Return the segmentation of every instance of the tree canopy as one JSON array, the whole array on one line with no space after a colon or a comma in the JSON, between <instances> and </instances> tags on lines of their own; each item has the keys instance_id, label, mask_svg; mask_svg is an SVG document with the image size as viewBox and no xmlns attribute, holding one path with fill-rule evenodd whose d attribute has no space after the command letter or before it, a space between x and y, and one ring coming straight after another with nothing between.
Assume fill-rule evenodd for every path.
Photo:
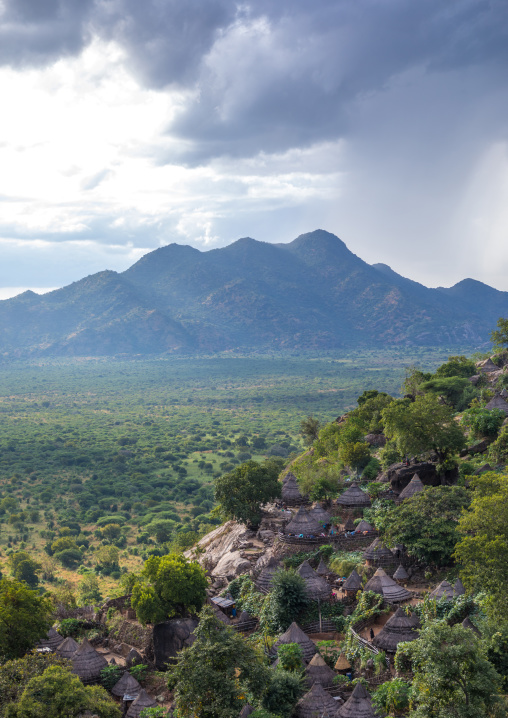
<instances>
[{"instance_id":1,"label":"tree canopy","mask_svg":"<svg viewBox=\"0 0 508 718\"><path fill-rule=\"evenodd\" d=\"M225 518L232 519L254 525L258 525L261 519L261 505L273 500L281 495L281 485L278 479L278 473L275 465L271 462L261 464L253 460L249 460L215 480L215 497L220 506L221 512Z\"/></svg>"},{"instance_id":2,"label":"tree canopy","mask_svg":"<svg viewBox=\"0 0 508 718\"><path fill-rule=\"evenodd\" d=\"M28 649L32 648L37 641L43 637L51 626L52 604L49 596L41 596L35 591L29 589L26 584L14 580L0 579L0 656L9 659L21 657Z\"/></svg>"},{"instance_id":3,"label":"tree canopy","mask_svg":"<svg viewBox=\"0 0 508 718\"><path fill-rule=\"evenodd\" d=\"M501 347L508 344L508 318L500 317L497 322L497 330L493 330L490 335L491 341L497 346Z\"/></svg>"}]
</instances>

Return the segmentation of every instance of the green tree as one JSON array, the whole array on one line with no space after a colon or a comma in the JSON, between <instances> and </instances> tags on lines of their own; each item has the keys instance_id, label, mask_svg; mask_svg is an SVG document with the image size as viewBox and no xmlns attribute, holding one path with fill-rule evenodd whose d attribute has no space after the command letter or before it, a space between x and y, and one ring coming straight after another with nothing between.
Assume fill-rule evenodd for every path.
<instances>
[{"instance_id":1,"label":"green tree","mask_svg":"<svg viewBox=\"0 0 508 718\"><path fill-rule=\"evenodd\" d=\"M409 554L422 561L438 566L449 565L455 546L459 540L458 521L462 510L469 505L469 493L461 486L439 486L437 487L426 487L424 491L415 495L390 511L384 518L384 528L387 540L392 543L399 543L405 545Z\"/></svg>"},{"instance_id":2,"label":"green tree","mask_svg":"<svg viewBox=\"0 0 508 718\"><path fill-rule=\"evenodd\" d=\"M277 651L281 669L289 671L301 671L304 665L302 649L300 645L296 643L288 643L290 644L281 645Z\"/></svg>"},{"instance_id":3,"label":"green tree","mask_svg":"<svg viewBox=\"0 0 508 718\"><path fill-rule=\"evenodd\" d=\"M388 438L395 441L398 451L403 455L418 455L430 450L435 451L441 464L465 447L465 437L463 431L454 419L453 411L449 406L441 404L437 396L426 394L422 396L417 396L414 403L407 399L399 400L394 402L382 412L385 426L385 433Z\"/></svg>"},{"instance_id":4,"label":"green tree","mask_svg":"<svg viewBox=\"0 0 508 718\"><path fill-rule=\"evenodd\" d=\"M64 666L69 665L68 661L53 653L39 653L35 651L28 653L21 658L10 660L0 665L0 716L4 718L6 706L12 703L16 703L19 699L29 681L34 677L42 675L47 668L53 665Z\"/></svg>"},{"instance_id":5,"label":"green tree","mask_svg":"<svg viewBox=\"0 0 508 718\"><path fill-rule=\"evenodd\" d=\"M497 462L504 464L508 463L508 427L504 427L501 431L498 437L491 445L489 449L489 458Z\"/></svg>"},{"instance_id":6,"label":"green tree","mask_svg":"<svg viewBox=\"0 0 508 718\"><path fill-rule=\"evenodd\" d=\"M175 615L181 615L187 610L195 613L200 610L206 599L206 591L207 583L205 572L197 562L189 562L181 555L169 555L162 557L153 556L147 559L141 575L142 579L134 585L131 602L133 607L136 611L139 619L143 624L161 622Z\"/></svg>"},{"instance_id":7,"label":"green tree","mask_svg":"<svg viewBox=\"0 0 508 718\"><path fill-rule=\"evenodd\" d=\"M176 522L170 519L155 519L146 526L146 530L150 536L155 536L157 543L164 543L170 540L175 530Z\"/></svg>"},{"instance_id":8,"label":"green tree","mask_svg":"<svg viewBox=\"0 0 508 718\"><path fill-rule=\"evenodd\" d=\"M365 432L382 432L383 428L382 414L382 410L391 404L393 397L383 392L378 392L374 390L370 390L363 393L357 400L359 406L348 415L355 418L361 424L362 428Z\"/></svg>"},{"instance_id":9,"label":"green tree","mask_svg":"<svg viewBox=\"0 0 508 718\"><path fill-rule=\"evenodd\" d=\"M96 605L102 602L103 598L100 591L98 579L96 575L92 573L84 573L77 587L78 602L81 606L90 605Z\"/></svg>"},{"instance_id":10,"label":"green tree","mask_svg":"<svg viewBox=\"0 0 508 718\"><path fill-rule=\"evenodd\" d=\"M318 437L320 424L319 420L316 419L310 415L300 421L300 433L303 437L306 444L311 445Z\"/></svg>"},{"instance_id":11,"label":"green tree","mask_svg":"<svg viewBox=\"0 0 508 718\"><path fill-rule=\"evenodd\" d=\"M271 600L270 602L272 627L275 632L280 631L285 631L290 625L308 605L308 599L306 593L306 585L304 579L292 569L283 570L281 569L274 574L272 581Z\"/></svg>"},{"instance_id":12,"label":"green tree","mask_svg":"<svg viewBox=\"0 0 508 718\"><path fill-rule=\"evenodd\" d=\"M121 534L121 526L118 524L112 523L110 524L106 524L102 529L102 534L105 539L110 540L114 540L119 538Z\"/></svg>"},{"instance_id":13,"label":"green tree","mask_svg":"<svg viewBox=\"0 0 508 718\"><path fill-rule=\"evenodd\" d=\"M11 574L16 580L25 582L30 588L34 588L38 585L39 579L38 580L37 572L41 569L41 565L37 562L25 551L17 551L9 556L8 563Z\"/></svg>"},{"instance_id":14,"label":"green tree","mask_svg":"<svg viewBox=\"0 0 508 718\"><path fill-rule=\"evenodd\" d=\"M500 317L498 320L496 325L499 329L491 331L490 338L493 344L500 347L504 345L508 345L508 318L504 318Z\"/></svg>"},{"instance_id":15,"label":"green tree","mask_svg":"<svg viewBox=\"0 0 508 718\"><path fill-rule=\"evenodd\" d=\"M178 664L171 672L169 685L176 688L175 697L178 714L183 718L193 718L198 715L202 718L236 718L247 701L247 694L258 697L262 696L270 679L270 669L263 664L262 656L245 640L217 619L212 608L207 606L201 611L199 624L195 631L196 639L191 647L181 652L178 657Z\"/></svg>"},{"instance_id":16,"label":"green tree","mask_svg":"<svg viewBox=\"0 0 508 718\"><path fill-rule=\"evenodd\" d=\"M264 708L284 718L288 718L292 715L294 706L304 691L301 675L294 671L289 671L277 668L273 673L269 682L267 688L262 704Z\"/></svg>"},{"instance_id":17,"label":"green tree","mask_svg":"<svg viewBox=\"0 0 508 718\"><path fill-rule=\"evenodd\" d=\"M352 443L344 443L339 449L339 458L348 466L354 469L361 469L367 465L371 457L369 446L364 442L358 442Z\"/></svg>"},{"instance_id":18,"label":"green tree","mask_svg":"<svg viewBox=\"0 0 508 718\"><path fill-rule=\"evenodd\" d=\"M276 472L270 464L261 465L256 461L250 460L215 480L215 497L220 506L221 512L225 518L232 519L256 526L261 521L261 505L277 498L281 493L281 486Z\"/></svg>"},{"instance_id":19,"label":"green tree","mask_svg":"<svg viewBox=\"0 0 508 718\"><path fill-rule=\"evenodd\" d=\"M26 585L15 580L0 579L0 655L7 659L19 658L40 639L45 635L51 625L52 606L49 596L39 596L36 592L29 589Z\"/></svg>"},{"instance_id":20,"label":"green tree","mask_svg":"<svg viewBox=\"0 0 508 718\"><path fill-rule=\"evenodd\" d=\"M410 684L399 678L395 678L381 684L372 696L372 704L377 709L380 714L405 714L409 707L411 688Z\"/></svg>"},{"instance_id":21,"label":"green tree","mask_svg":"<svg viewBox=\"0 0 508 718\"><path fill-rule=\"evenodd\" d=\"M116 546L105 546L100 547L95 554L95 557L98 563L110 570L119 567L120 552Z\"/></svg>"},{"instance_id":22,"label":"green tree","mask_svg":"<svg viewBox=\"0 0 508 718\"><path fill-rule=\"evenodd\" d=\"M484 408L474 407L464 412L461 421L463 425L470 429L474 436L478 438L483 437L493 437L497 435L506 417L505 413L499 409L488 410Z\"/></svg>"},{"instance_id":23,"label":"green tree","mask_svg":"<svg viewBox=\"0 0 508 718\"><path fill-rule=\"evenodd\" d=\"M469 359L465 356L461 355L462 356L452 356L448 357L448 361L440 366L435 372L438 377L462 377L467 379L476 374L477 372L476 366L473 360Z\"/></svg>"},{"instance_id":24,"label":"green tree","mask_svg":"<svg viewBox=\"0 0 508 718\"><path fill-rule=\"evenodd\" d=\"M448 377L435 376L431 379L421 384L419 390L425 393L431 393L442 398L456 411L461 411L467 408L478 394L477 390L468 379L454 376Z\"/></svg>"}]
</instances>

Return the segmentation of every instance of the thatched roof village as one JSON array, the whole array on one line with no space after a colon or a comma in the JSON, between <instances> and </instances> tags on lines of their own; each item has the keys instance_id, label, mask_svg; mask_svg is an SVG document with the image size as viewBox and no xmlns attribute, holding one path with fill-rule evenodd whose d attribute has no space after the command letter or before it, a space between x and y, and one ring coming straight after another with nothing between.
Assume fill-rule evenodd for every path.
<instances>
[{"instance_id":1,"label":"thatched roof village","mask_svg":"<svg viewBox=\"0 0 508 718\"><path fill-rule=\"evenodd\" d=\"M342 701L338 702L333 699L324 689L321 683L315 682L312 687L300 700L297 704L294 712L295 718L316 718L317 715L320 718L336 718L339 705Z\"/></svg>"},{"instance_id":2,"label":"thatched roof village","mask_svg":"<svg viewBox=\"0 0 508 718\"><path fill-rule=\"evenodd\" d=\"M320 654L316 653L308 664L305 669L305 682L310 687L316 682L321 684L324 687L332 687L336 673L327 664Z\"/></svg>"},{"instance_id":3,"label":"thatched roof village","mask_svg":"<svg viewBox=\"0 0 508 718\"><path fill-rule=\"evenodd\" d=\"M425 488L425 487L417 473L415 473L411 480L408 484L399 495L398 500L401 501L411 498L418 493L422 492Z\"/></svg>"},{"instance_id":4,"label":"thatched roof village","mask_svg":"<svg viewBox=\"0 0 508 718\"><path fill-rule=\"evenodd\" d=\"M408 600L412 597L412 593L403 587L398 585L395 581L388 576L382 568L376 570L374 576L365 584L364 591L372 591L383 596L387 603L400 603Z\"/></svg>"},{"instance_id":5,"label":"thatched roof village","mask_svg":"<svg viewBox=\"0 0 508 718\"><path fill-rule=\"evenodd\" d=\"M391 616L378 634L374 638L372 642L374 646L388 653L395 653L400 642L412 641L418 637L417 628L413 615L408 616L400 606L392 617Z\"/></svg>"},{"instance_id":6,"label":"thatched roof village","mask_svg":"<svg viewBox=\"0 0 508 718\"><path fill-rule=\"evenodd\" d=\"M337 505L352 508L365 508L371 506L371 501L369 495L365 492L354 482L353 482L349 488L337 498Z\"/></svg>"},{"instance_id":7,"label":"thatched roof village","mask_svg":"<svg viewBox=\"0 0 508 718\"><path fill-rule=\"evenodd\" d=\"M306 662L310 662L311 659L317 651L316 647L312 640L301 630L294 621L289 627L278 639L275 643L273 648L276 651L279 646L292 643L298 643L302 649L303 657Z\"/></svg>"},{"instance_id":8,"label":"thatched roof village","mask_svg":"<svg viewBox=\"0 0 508 718\"><path fill-rule=\"evenodd\" d=\"M108 665L106 659L99 653L95 649L85 637L82 643L72 657L72 671L85 683L94 683L99 681L101 670Z\"/></svg>"},{"instance_id":9,"label":"thatched roof village","mask_svg":"<svg viewBox=\"0 0 508 718\"><path fill-rule=\"evenodd\" d=\"M350 697L339 709L337 716L340 718L377 718L378 715L372 706L371 700L365 688L361 683L357 683Z\"/></svg>"},{"instance_id":10,"label":"thatched roof village","mask_svg":"<svg viewBox=\"0 0 508 718\"><path fill-rule=\"evenodd\" d=\"M322 532L323 528L309 512L302 506L298 510L296 514L286 526L284 532L289 535L316 536Z\"/></svg>"},{"instance_id":11,"label":"thatched roof village","mask_svg":"<svg viewBox=\"0 0 508 718\"><path fill-rule=\"evenodd\" d=\"M304 561L298 568L297 573L304 579L306 587L306 592L309 599L317 601L318 600L324 600L328 598L332 591L331 587L326 580L321 577L313 570L308 561Z\"/></svg>"}]
</instances>

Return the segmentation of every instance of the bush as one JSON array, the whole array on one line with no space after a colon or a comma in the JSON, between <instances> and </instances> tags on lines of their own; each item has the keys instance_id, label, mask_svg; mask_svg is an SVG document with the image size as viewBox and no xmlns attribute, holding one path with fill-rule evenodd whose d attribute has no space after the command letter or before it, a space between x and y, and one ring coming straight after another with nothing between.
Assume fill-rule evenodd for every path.
<instances>
[{"instance_id":1,"label":"bush","mask_svg":"<svg viewBox=\"0 0 508 718\"><path fill-rule=\"evenodd\" d=\"M106 690L111 691L114 685L119 681L123 674L124 670L122 667L114 665L110 665L101 670L101 684Z\"/></svg>"},{"instance_id":2,"label":"bush","mask_svg":"<svg viewBox=\"0 0 508 718\"><path fill-rule=\"evenodd\" d=\"M77 638L84 632L83 623L81 620L73 618L68 618L61 621L58 631L64 638L69 637Z\"/></svg>"},{"instance_id":3,"label":"bush","mask_svg":"<svg viewBox=\"0 0 508 718\"><path fill-rule=\"evenodd\" d=\"M504 463L508 462L508 427L505 427L501 432L495 442L490 446L489 453L489 459L499 463Z\"/></svg>"},{"instance_id":4,"label":"bush","mask_svg":"<svg viewBox=\"0 0 508 718\"><path fill-rule=\"evenodd\" d=\"M382 467L381 463L376 457L372 457L367 464L363 472L362 476L367 479L375 479L378 475Z\"/></svg>"},{"instance_id":5,"label":"bush","mask_svg":"<svg viewBox=\"0 0 508 718\"><path fill-rule=\"evenodd\" d=\"M275 712L285 718L289 718L297 701L303 692L301 676L292 671L286 671L278 668L274 673L266 692L262 702L263 707L270 711Z\"/></svg>"},{"instance_id":6,"label":"bush","mask_svg":"<svg viewBox=\"0 0 508 718\"><path fill-rule=\"evenodd\" d=\"M475 407L464 412L461 423L472 431L473 435L478 438L483 437L493 437L497 435L506 417L503 411L498 409L488 410L484 408Z\"/></svg>"}]
</instances>

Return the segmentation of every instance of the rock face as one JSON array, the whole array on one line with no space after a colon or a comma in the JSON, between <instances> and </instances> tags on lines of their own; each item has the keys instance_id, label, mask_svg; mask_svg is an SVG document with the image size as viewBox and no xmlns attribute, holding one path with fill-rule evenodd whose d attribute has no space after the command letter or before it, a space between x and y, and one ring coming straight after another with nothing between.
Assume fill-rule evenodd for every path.
<instances>
[{"instance_id":1,"label":"rock face","mask_svg":"<svg viewBox=\"0 0 508 718\"><path fill-rule=\"evenodd\" d=\"M194 549L185 552L185 557L197 560L202 566L211 570L215 568L221 559L226 555L236 550L239 546L241 541L250 536L252 532L247 531L245 526L234 521L228 521L202 538L197 545L199 553Z\"/></svg>"},{"instance_id":2,"label":"rock face","mask_svg":"<svg viewBox=\"0 0 508 718\"><path fill-rule=\"evenodd\" d=\"M198 626L198 621L194 619L175 619L161 623L155 625L153 629L153 638L155 665L158 670L166 670L166 664L172 659L175 659L179 651L186 647L191 646L195 639L193 631Z\"/></svg>"},{"instance_id":3,"label":"rock face","mask_svg":"<svg viewBox=\"0 0 508 718\"><path fill-rule=\"evenodd\" d=\"M217 577L225 577L229 580L233 579L237 576L244 573L249 572L251 568L251 564L249 560L242 558L241 551L230 551L222 556L212 572L212 576Z\"/></svg>"},{"instance_id":4,"label":"rock face","mask_svg":"<svg viewBox=\"0 0 508 718\"><path fill-rule=\"evenodd\" d=\"M386 472L385 476L385 480L389 482L393 491L398 495L408 484L416 472L425 486L438 486L444 484L450 485L456 483L458 477L458 473L456 469L446 472L443 478L437 475L436 464L429 462L420 462L409 466L399 463L391 465Z\"/></svg>"}]
</instances>

